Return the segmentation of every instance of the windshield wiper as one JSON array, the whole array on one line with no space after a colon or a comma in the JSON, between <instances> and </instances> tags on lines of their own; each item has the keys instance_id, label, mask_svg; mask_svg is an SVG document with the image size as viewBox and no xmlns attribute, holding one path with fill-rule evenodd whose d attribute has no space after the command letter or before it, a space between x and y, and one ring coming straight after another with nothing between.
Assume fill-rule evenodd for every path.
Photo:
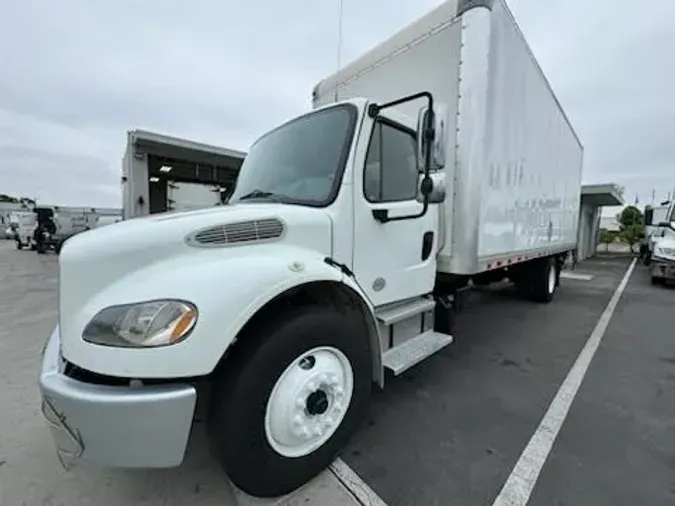
<instances>
[{"instance_id":1,"label":"windshield wiper","mask_svg":"<svg viewBox=\"0 0 675 506\"><path fill-rule=\"evenodd\" d=\"M264 198L277 201L282 197L272 192L264 191L256 189L244 195L239 198L240 201L256 198Z\"/></svg>"}]
</instances>

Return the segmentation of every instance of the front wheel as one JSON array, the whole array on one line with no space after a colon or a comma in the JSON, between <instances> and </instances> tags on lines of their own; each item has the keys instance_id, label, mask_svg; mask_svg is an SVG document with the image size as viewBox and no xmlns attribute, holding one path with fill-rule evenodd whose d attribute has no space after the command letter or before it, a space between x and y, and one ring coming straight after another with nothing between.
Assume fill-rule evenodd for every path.
<instances>
[{"instance_id":1,"label":"front wheel","mask_svg":"<svg viewBox=\"0 0 675 506\"><path fill-rule=\"evenodd\" d=\"M372 378L371 358L367 333L358 320L329 308L313 307L301 308L257 325L244 333L216 376L212 387L209 432L213 450L233 483L248 494L261 497L273 497L286 494L300 487L327 467L337 456L357 429L367 412Z\"/></svg>"}]
</instances>

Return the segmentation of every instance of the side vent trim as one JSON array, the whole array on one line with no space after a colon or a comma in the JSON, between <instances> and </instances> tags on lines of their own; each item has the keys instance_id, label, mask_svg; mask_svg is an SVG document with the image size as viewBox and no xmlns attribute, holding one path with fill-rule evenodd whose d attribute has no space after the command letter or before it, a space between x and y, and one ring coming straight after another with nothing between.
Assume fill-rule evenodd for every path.
<instances>
[{"instance_id":1,"label":"side vent trim","mask_svg":"<svg viewBox=\"0 0 675 506\"><path fill-rule=\"evenodd\" d=\"M202 248L217 247L224 247L240 245L246 245L276 241L282 238L286 230L284 223L279 218L266 218L268 219L248 220L207 227L193 232L186 237L185 241L189 246Z\"/></svg>"}]
</instances>

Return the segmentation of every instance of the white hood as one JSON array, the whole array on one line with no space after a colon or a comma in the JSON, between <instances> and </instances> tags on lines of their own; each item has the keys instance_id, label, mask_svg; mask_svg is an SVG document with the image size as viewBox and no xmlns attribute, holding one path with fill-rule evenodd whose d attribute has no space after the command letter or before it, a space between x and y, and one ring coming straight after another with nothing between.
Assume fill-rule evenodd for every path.
<instances>
[{"instance_id":1,"label":"white hood","mask_svg":"<svg viewBox=\"0 0 675 506\"><path fill-rule=\"evenodd\" d=\"M324 209L270 203L266 204L240 204L183 213L168 213L133 219L79 234L68 240L60 253L59 314L64 356L68 359L70 346L78 347L83 328L95 313L102 309L101 305L137 302L138 294L134 287L155 285L169 273L175 274L184 266L204 265L209 270L216 259L220 270L227 270L228 260L255 255L275 255L289 246L330 256L332 252L332 221ZM250 231L252 223L273 225L274 237L257 239L262 228L255 228L254 240L236 242L242 237L252 238L242 232ZM180 284L157 288L161 296L178 297L190 288ZM227 230L231 237L226 244L208 242L222 236L222 229ZM117 300L111 301L106 294L115 291ZM125 288L125 278L129 279L129 289Z\"/></svg>"}]
</instances>

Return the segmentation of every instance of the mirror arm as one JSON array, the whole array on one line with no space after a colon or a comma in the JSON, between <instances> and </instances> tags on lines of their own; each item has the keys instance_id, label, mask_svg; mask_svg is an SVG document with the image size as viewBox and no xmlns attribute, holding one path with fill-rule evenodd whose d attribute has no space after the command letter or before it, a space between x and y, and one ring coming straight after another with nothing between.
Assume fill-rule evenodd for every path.
<instances>
[{"instance_id":1,"label":"mirror arm","mask_svg":"<svg viewBox=\"0 0 675 506\"><path fill-rule=\"evenodd\" d=\"M422 184L423 188L431 183L430 175L431 151L431 144L434 137L433 118L434 111L433 108L434 102L432 94L428 90L410 95L382 104L370 104L367 111L368 115L372 118L375 118L381 110L415 100L425 98L428 103L428 113L426 116L426 124L424 135L426 137L425 154L424 179ZM427 213L429 205L429 191L423 191L423 206L421 211L414 215L407 215L390 218L387 209L374 209L372 212L373 217L381 223L421 218Z\"/></svg>"}]
</instances>

